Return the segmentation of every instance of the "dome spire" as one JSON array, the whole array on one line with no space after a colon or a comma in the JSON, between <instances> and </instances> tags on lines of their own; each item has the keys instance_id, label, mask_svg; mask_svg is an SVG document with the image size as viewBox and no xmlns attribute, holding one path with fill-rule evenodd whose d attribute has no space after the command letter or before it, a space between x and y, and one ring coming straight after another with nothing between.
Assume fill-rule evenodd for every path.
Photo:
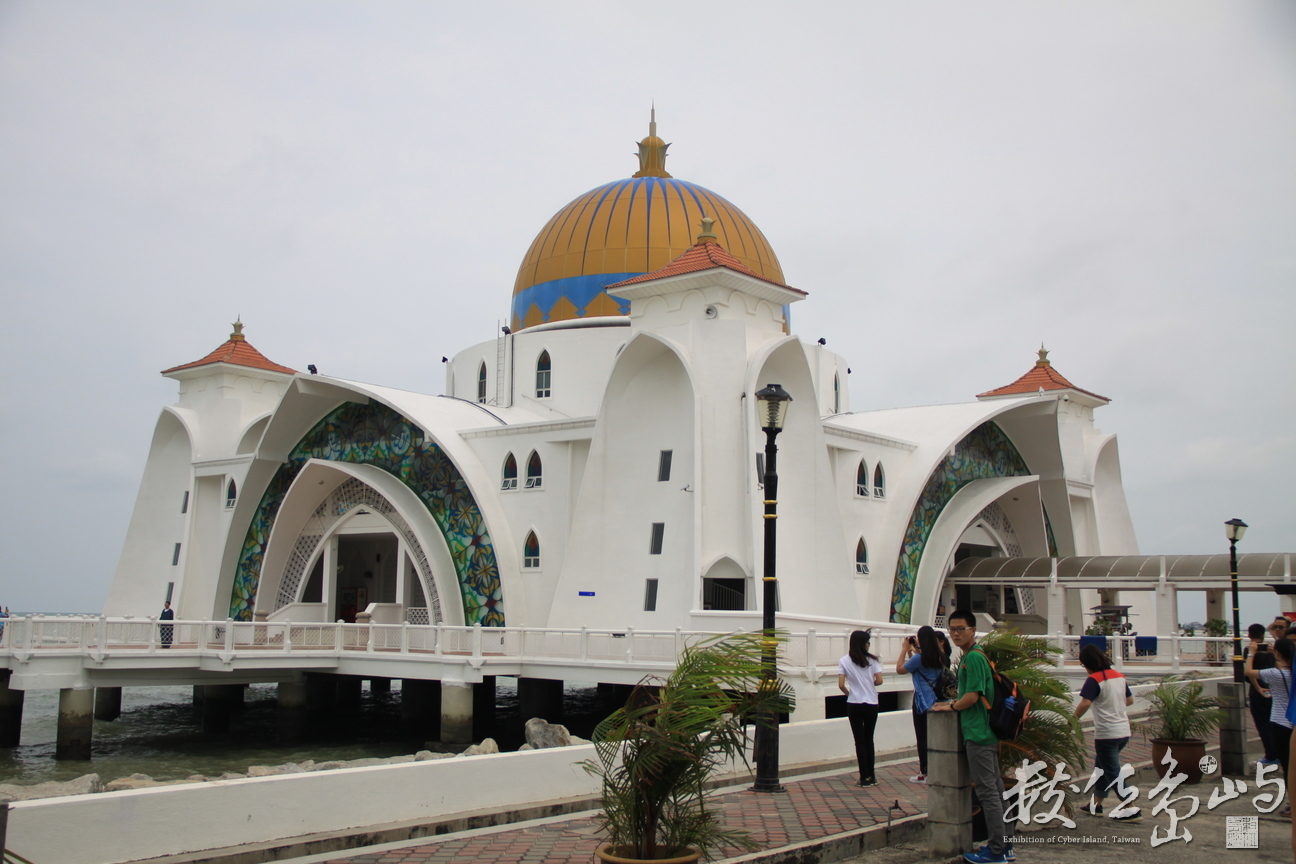
<instances>
[{"instance_id":1,"label":"dome spire","mask_svg":"<svg viewBox=\"0 0 1296 864\"><path fill-rule=\"evenodd\" d=\"M672 176L665 169L665 161L669 145L656 135L655 104L650 109L649 135L638 143L638 155L640 170L631 176L635 177L657 177L668 178Z\"/></svg>"}]
</instances>

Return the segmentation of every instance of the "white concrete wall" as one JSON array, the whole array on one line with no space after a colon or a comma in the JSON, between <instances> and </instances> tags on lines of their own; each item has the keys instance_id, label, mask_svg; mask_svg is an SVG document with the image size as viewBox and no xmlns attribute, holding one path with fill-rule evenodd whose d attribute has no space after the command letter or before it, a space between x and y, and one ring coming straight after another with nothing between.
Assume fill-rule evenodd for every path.
<instances>
[{"instance_id":1,"label":"white concrete wall","mask_svg":"<svg viewBox=\"0 0 1296 864\"><path fill-rule=\"evenodd\" d=\"M226 781L12 803L8 823L8 848L32 861L65 864L106 864L298 837L310 834L425 819L430 821L479 810L510 810L541 801L598 795L598 781L577 764L594 756L592 745L575 747ZM853 743L845 718L784 725L779 738L782 765L853 758ZM879 752L913 745L913 734L909 710L880 714L875 740Z\"/></svg>"}]
</instances>

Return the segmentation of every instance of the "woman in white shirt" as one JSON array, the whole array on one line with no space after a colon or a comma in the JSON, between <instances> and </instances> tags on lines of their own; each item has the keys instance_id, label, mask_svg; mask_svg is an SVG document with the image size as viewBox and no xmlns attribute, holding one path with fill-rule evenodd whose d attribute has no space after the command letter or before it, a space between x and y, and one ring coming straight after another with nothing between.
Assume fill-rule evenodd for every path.
<instances>
[{"instance_id":1,"label":"woman in white shirt","mask_svg":"<svg viewBox=\"0 0 1296 864\"><path fill-rule=\"evenodd\" d=\"M839 660L838 688L847 698L847 715L854 740L860 775L857 786L865 787L877 785L875 774L875 754L873 737L878 715L878 701L877 688L882 682L881 659L869 652L871 632L856 630L849 637L848 653Z\"/></svg>"},{"instance_id":2,"label":"woman in white shirt","mask_svg":"<svg viewBox=\"0 0 1296 864\"><path fill-rule=\"evenodd\" d=\"M1292 725L1287 718L1289 696L1292 689L1292 669L1296 646L1290 639L1279 639L1274 646L1276 666L1258 670L1254 668L1256 654L1249 654L1246 663L1246 673L1253 682L1272 698L1270 721L1273 732L1275 748L1285 777L1289 776L1289 752L1292 733Z\"/></svg>"}]
</instances>

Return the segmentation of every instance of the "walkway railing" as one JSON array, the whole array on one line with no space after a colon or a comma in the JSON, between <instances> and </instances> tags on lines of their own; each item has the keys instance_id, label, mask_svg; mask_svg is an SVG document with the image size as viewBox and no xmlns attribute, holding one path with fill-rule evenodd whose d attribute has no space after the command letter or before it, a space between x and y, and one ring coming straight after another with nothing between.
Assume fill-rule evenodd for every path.
<instances>
[{"instance_id":1,"label":"walkway railing","mask_svg":"<svg viewBox=\"0 0 1296 864\"><path fill-rule=\"evenodd\" d=\"M725 634L721 631L609 629L571 629L400 624L206 621L36 615L8 619L0 638L0 658L10 657L22 663L35 657L86 656L98 662L110 657L152 655L216 657L225 663L280 655L308 657L372 654L387 659L403 659L483 666L528 663L591 667L627 666L651 671L671 669L684 646ZM788 635L783 651L784 673L815 681L835 673L837 661L846 652L850 626L828 632L812 628ZM894 663L904 639L917 628L897 624L894 629L874 628L873 650L887 663Z\"/></svg>"}]
</instances>

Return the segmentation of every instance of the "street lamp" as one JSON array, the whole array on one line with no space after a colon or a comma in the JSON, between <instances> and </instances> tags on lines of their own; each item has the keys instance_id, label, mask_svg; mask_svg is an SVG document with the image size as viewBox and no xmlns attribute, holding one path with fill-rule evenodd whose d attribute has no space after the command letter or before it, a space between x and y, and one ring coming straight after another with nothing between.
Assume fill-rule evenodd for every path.
<instances>
[{"instance_id":1,"label":"street lamp","mask_svg":"<svg viewBox=\"0 0 1296 864\"><path fill-rule=\"evenodd\" d=\"M783 428L792 397L779 384L769 384L755 394L758 408L758 420L766 436L764 467L764 557L763 580L763 639L762 658L764 685L772 689L777 687L777 644L775 638L775 617L777 593L776 564L777 456L776 437ZM777 714L773 714L757 725L754 746L757 772L753 792L784 792L784 788L779 782L779 731Z\"/></svg>"},{"instance_id":2,"label":"street lamp","mask_svg":"<svg viewBox=\"0 0 1296 864\"><path fill-rule=\"evenodd\" d=\"M1248 526L1242 520L1235 518L1225 522L1226 536L1230 543L1230 565L1234 639L1233 640L1233 652L1234 682L1240 684L1245 683L1245 678L1240 633L1240 624L1238 574L1236 543L1242 539Z\"/></svg>"}]
</instances>

